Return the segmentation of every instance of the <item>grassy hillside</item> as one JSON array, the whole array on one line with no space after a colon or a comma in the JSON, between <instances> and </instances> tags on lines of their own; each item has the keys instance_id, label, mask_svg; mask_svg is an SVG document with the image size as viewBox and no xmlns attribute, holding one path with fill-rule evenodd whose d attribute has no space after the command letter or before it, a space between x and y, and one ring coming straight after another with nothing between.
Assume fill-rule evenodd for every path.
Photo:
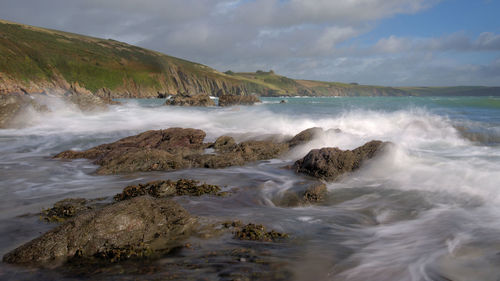
<instances>
[{"instance_id":1,"label":"grassy hillside","mask_svg":"<svg viewBox=\"0 0 500 281\"><path fill-rule=\"evenodd\" d=\"M499 88L475 87L445 87L441 88L415 87L398 88L292 79L270 72L260 71L248 73L219 72L209 67L110 39L103 39L19 24L0 20L0 93L15 91L35 92L53 88L68 88L71 84L76 83L98 95L106 94L108 98L129 97L155 97L161 94L194 93L206 93L212 95L218 95L226 93L239 95L253 93L265 96L394 96L417 95L500 95Z\"/></svg>"},{"instance_id":2,"label":"grassy hillside","mask_svg":"<svg viewBox=\"0 0 500 281\"><path fill-rule=\"evenodd\" d=\"M0 71L12 79L21 83L52 81L62 77L69 83L77 82L82 86L94 92L101 88L119 91L126 91L139 90L152 93L163 92L174 94L179 91L185 92L194 91L208 91L210 95L215 91L225 88L229 91L242 86L242 81L216 71L206 66L165 55L159 53L112 40L108 40L17 24L4 21L0 21Z\"/></svg>"}]
</instances>

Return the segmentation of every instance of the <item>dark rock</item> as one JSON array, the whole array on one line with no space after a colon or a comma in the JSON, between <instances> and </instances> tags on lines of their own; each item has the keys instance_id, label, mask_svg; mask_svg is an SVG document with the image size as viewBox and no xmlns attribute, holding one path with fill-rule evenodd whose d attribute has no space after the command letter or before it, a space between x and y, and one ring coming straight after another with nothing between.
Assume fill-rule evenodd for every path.
<instances>
[{"instance_id":1,"label":"dark rock","mask_svg":"<svg viewBox=\"0 0 500 281\"><path fill-rule=\"evenodd\" d=\"M323 201L326 196L327 192L326 184L322 183L316 183L312 185L307 188L302 197L303 198L303 202L310 203L315 203Z\"/></svg>"},{"instance_id":2,"label":"dark rock","mask_svg":"<svg viewBox=\"0 0 500 281\"><path fill-rule=\"evenodd\" d=\"M282 100L281 99L280 104L285 104L288 102L286 100Z\"/></svg>"},{"instance_id":3,"label":"dark rock","mask_svg":"<svg viewBox=\"0 0 500 281\"><path fill-rule=\"evenodd\" d=\"M255 224L250 223L244 226L239 230L235 232L234 238L241 240L248 240L266 242L275 242L283 239L288 238L288 234L282 233L277 232L273 230L267 232L265 227L263 225Z\"/></svg>"},{"instance_id":4,"label":"dark rock","mask_svg":"<svg viewBox=\"0 0 500 281\"><path fill-rule=\"evenodd\" d=\"M215 102L212 100L208 94L198 94L194 95L184 94L177 94L166 101L165 105L178 106L204 106L202 107L211 106L215 106Z\"/></svg>"},{"instance_id":5,"label":"dark rock","mask_svg":"<svg viewBox=\"0 0 500 281\"><path fill-rule=\"evenodd\" d=\"M179 179L178 181L162 180L150 182L143 184L127 186L122 193L115 195L114 198L116 201L120 201L144 195L149 195L158 198L174 196L181 196L185 195L192 196L201 196L206 194L217 195L220 193L220 187L215 185L201 184L198 181L186 179Z\"/></svg>"},{"instance_id":6,"label":"dark rock","mask_svg":"<svg viewBox=\"0 0 500 281\"><path fill-rule=\"evenodd\" d=\"M276 205L286 207L294 207L321 203L326 199L327 193L327 189L324 183L319 182L309 185L305 190L299 191L288 190L284 194L277 198L273 199L273 201Z\"/></svg>"},{"instance_id":7,"label":"dark rock","mask_svg":"<svg viewBox=\"0 0 500 281\"><path fill-rule=\"evenodd\" d=\"M260 102L260 100L257 96L253 95L235 95L225 94L219 96L219 106L223 106L244 105L252 105Z\"/></svg>"},{"instance_id":8,"label":"dark rock","mask_svg":"<svg viewBox=\"0 0 500 281\"><path fill-rule=\"evenodd\" d=\"M291 148L292 147L293 147L309 142L315 138L320 136L324 134L324 132L322 128L317 127L313 127L305 130L301 132L296 135L290 140L288 142Z\"/></svg>"},{"instance_id":9,"label":"dark rock","mask_svg":"<svg viewBox=\"0 0 500 281\"><path fill-rule=\"evenodd\" d=\"M192 129L171 128L166 130L150 131L123 139L113 143L100 145L85 151L66 151L58 154L54 158L72 159L81 158L94 159L94 163L101 166L97 171L98 174L104 174L125 173L137 171L166 171L198 167L209 168L222 168L237 165L242 165L249 162L275 158L289 150L289 144L270 140L254 141L256 140L247 141L236 144L232 138L227 136L220 137L214 144L202 143L205 136L204 131ZM208 147L214 148L215 154L207 154L203 151Z\"/></svg>"},{"instance_id":10,"label":"dark rock","mask_svg":"<svg viewBox=\"0 0 500 281\"><path fill-rule=\"evenodd\" d=\"M294 167L295 171L300 173L304 173L314 177L326 180L334 180L343 174L360 168L362 162L375 156L387 143L379 141L371 141L362 146L352 150L343 151L338 148L325 148L312 150L303 158L295 162Z\"/></svg>"},{"instance_id":11,"label":"dark rock","mask_svg":"<svg viewBox=\"0 0 500 281\"><path fill-rule=\"evenodd\" d=\"M235 149L236 147L236 143L235 141L232 137L228 136L222 136L218 138L212 146L216 151L231 151Z\"/></svg>"},{"instance_id":12,"label":"dark rock","mask_svg":"<svg viewBox=\"0 0 500 281\"><path fill-rule=\"evenodd\" d=\"M174 247L179 246L182 240L191 233L196 221L192 216L175 202L164 199L157 199L147 196L142 196L110 205L99 210L86 212L66 222L52 230L6 254L3 258L3 262L15 264L29 264L39 266L49 266L60 265L69 259L78 258L92 259L96 256L113 260L122 259L132 252L150 253L159 252L167 252Z\"/></svg>"},{"instance_id":13,"label":"dark rock","mask_svg":"<svg viewBox=\"0 0 500 281\"><path fill-rule=\"evenodd\" d=\"M42 211L42 218L47 221L52 222L62 222L69 218L71 218L87 210L91 209L91 207L87 206L87 200L83 198L69 198L56 202L52 208Z\"/></svg>"}]
</instances>

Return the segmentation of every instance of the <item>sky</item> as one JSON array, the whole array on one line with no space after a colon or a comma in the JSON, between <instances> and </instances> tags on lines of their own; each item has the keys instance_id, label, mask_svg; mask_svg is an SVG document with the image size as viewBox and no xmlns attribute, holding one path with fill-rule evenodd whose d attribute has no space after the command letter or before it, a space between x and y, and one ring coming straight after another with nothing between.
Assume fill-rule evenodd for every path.
<instances>
[{"instance_id":1,"label":"sky","mask_svg":"<svg viewBox=\"0 0 500 281\"><path fill-rule=\"evenodd\" d=\"M445 86L468 85L500 86L500 0L42 0L0 0L0 18L21 23L122 41L207 65L221 71L245 71L268 70L293 78L393 86Z\"/></svg>"}]
</instances>

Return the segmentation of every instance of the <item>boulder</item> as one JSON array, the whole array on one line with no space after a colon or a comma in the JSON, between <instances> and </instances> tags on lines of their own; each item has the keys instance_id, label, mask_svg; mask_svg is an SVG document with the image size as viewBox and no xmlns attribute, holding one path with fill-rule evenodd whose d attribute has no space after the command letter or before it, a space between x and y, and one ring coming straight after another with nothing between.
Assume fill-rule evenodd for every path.
<instances>
[{"instance_id":1,"label":"boulder","mask_svg":"<svg viewBox=\"0 0 500 281\"><path fill-rule=\"evenodd\" d=\"M41 266L56 266L73 259L100 259L107 260L112 262L131 257L139 257L160 252L165 253L174 247L179 246L181 242L193 229L197 220L175 202L164 199L157 199L147 196L142 196L109 205L99 210L86 212L66 222L52 230L6 254L3 258L4 263L21 264Z\"/></svg>"},{"instance_id":2,"label":"boulder","mask_svg":"<svg viewBox=\"0 0 500 281\"><path fill-rule=\"evenodd\" d=\"M219 96L219 106L224 106L245 105L252 105L260 102L260 100L257 96L253 95L236 95L224 94Z\"/></svg>"},{"instance_id":3,"label":"boulder","mask_svg":"<svg viewBox=\"0 0 500 281\"><path fill-rule=\"evenodd\" d=\"M290 140L289 139L288 144L292 147L303 144L309 142L315 138L320 136L324 134L324 132L322 128L318 127L314 127L302 131L296 135Z\"/></svg>"},{"instance_id":4,"label":"boulder","mask_svg":"<svg viewBox=\"0 0 500 281\"><path fill-rule=\"evenodd\" d=\"M311 150L305 157L295 162L294 168L297 172L306 174L318 178L329 181L335 180L343 174L358 169L365 160L372 158L388 143L374 140L369 142L364 145L353 150L347 150L343 151L338 148L324 148Z\"/></svg>"},{"instance_id":5,"label":"boulder","mask_svg":"<svg viewBox=\"0 0 500 281\"><path fill-rule=\"evenodd\" d=\"M201 94L192 95L186 94L178 94L172 97L166 101L165 105L178 106L204 106L202 107L211 106L215 106L215 102L212 100L208 94L201 93Z\"/></svg>"}]
</instances>

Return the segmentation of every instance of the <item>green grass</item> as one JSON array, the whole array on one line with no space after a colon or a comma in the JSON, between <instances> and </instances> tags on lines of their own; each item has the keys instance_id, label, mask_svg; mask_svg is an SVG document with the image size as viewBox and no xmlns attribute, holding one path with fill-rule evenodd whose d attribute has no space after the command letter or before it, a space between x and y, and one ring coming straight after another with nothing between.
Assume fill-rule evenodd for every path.
<instances>
[{"instance_id":1,"label":"green grass","mask_svg":"<svg viewBox=\"0 0 500 281\"><path fill-rule=\"evenodd\" d=\"M388 95L392 96L411 95L473 95L477 92L481 95L500 95L499 88L475 87L443 87L439 88L419 87L404 87L399 88L304 80L297 80L278 75L271 71L264 71L237 73L230 71L222 73L203 65L109 39L107 40L59 31L18 24L0 20L0 71L20 83L51 81L61 75L69 83L77 82L82 86L94 92L101 88L106 88L118 91L132 87L152 93L170 91L175 93L180 84L174 81L172 73L180 77L183 83L202 85L204 91L214 90L213 84L232 89L243 89L248 93L255 93L266 96L305 95L319 96L342 95L357 96Z\"/></svg>"}]
</instances>

